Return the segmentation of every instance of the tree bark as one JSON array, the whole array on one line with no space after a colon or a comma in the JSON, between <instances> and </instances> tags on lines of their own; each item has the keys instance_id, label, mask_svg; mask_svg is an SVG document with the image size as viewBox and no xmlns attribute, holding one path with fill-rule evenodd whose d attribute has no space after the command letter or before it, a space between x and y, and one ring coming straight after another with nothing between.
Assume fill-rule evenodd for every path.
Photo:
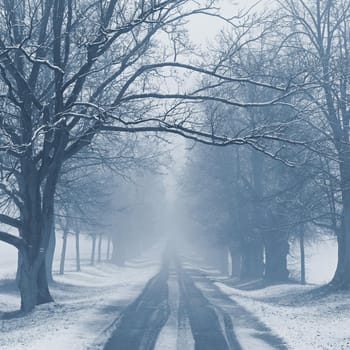
<instances>
[{"instance_id":1,"label":"tree bark","mask_svg":"<svg viewBox=\"0 0 350 350\"><path fill-rule=\"evenodd\" d=\"M46 268L46 264L44 260L40 265L39 267L38 278L38 292L37 305L46 304L44 303L52 302L54 298L52 298L49 290L47 277Z\"/></svg>"},{"instance_id":2,"label":"tree bark","mask_svg":"<svg viewBox=\"0 0 350 350\"><path fill-rule=\"evenodd\" d=\"M261 240L257 239L250 239L244 243L242 251L241 269L240 276L241 279L258 279L263 277L264 270L263 251L263 246Z\"/></svg>"},{"instance_id":3,"label":"tree bark","mask_svg":"<svg viewBox=\"0 0 350 350\"><path fill-rule=\"evenodd\" d=\"M42 194L41 186L35 166L26 163L22 165L27 176L23 176L22 191L24 194L22 218L23 218L23 227L22 234L27 246L20 250L19 269L19 279L18 283L21 297L21 310L27 312L33 310L36 305L47 303L53 301L49 291L46 264L46 256L52 231L53 215L53 209L55 186L51 183L52 179L48 179Z\"/></svg>"},{"instance_id":4,"label":"tree bark","mask_svg":"<svg viewBox=\"0 0 350 350\"><path fill-rule=\"evenodd\" d=\"M264 278L272 282L283 282L288 281L289 276L289 272L287 268L287 256L289 252L289 247L288 238L282 235L277 233L265 241L265 274Z\"/></svg>"},{"instance_id":5,"label":"tree bark","mask_svg":"<svg viewBox=\"0 0 350 350\"><path fill-rule=\"evenodd\" d=\"M53 301L49 291L46 270L45 256L42 252L32 263L29 259L27 252L21 251L21 263L19 267L19 287L21 298L21 311L25 312L29 312L33 310L36 305L44 304Z\"/></svg>"},{"instance_id":6,"label":"tree bark","mask_svg":"<svg viewBox=\"0 0 350 350\"><path fill-rule=\"evenodd\" d=\"M262 178L263 170L264 160L262 155L254 150L252 150L250 160L252 171L252 195L253 201L250 208L251 216L251 223L245 228L245 232L247 232L247 236L243 238L243 246L241 272L241 279L258 279L263 277L264 271L264 250L261 227L263 223L263 209L261 201L263 197L263 176ZM251 123L253 128L255 127L254 115L252 115ZM242 230L243 225L240 225Z\"/></svg>"},{"instance_id":7,"label":"tree bark","mask_svg":"<svg viewBox=\"0 0 350 350\"><path fill-rule=\"evenodd\" d=\"M38 292L38 282L37 284L38 277L38 273L37 269L32 266L26 261L22 258L21 264L19 268L19 287L21 298L21 310L25 312L31 311L37 304Z\"/></svg>"},{"instance_id":8,"label":"tree bark","mask_svg":"<svg viewBox=\"0 0 350 350\"><path fill-rule=\"evenodd\" d=\"M344 159L340 165L341 183L341 187L343 203L343 208L341 229L339 231L337 235L338 249L338 261L336 271L330 285L338 289L350 289L350 186L350 160Z\"/></svg>"},{"instance_id":9,"label":"tree bark","mask_svg":"<svg viewBox=\"0 0 350 350\"><path fill-rule=\"evenodd\" d=\"M28 147L20 160L21 174L18 183L23 202L21 206L21 219L22 223L21 236L25 244L25 248L21 249L19 263L19 279L18 283L21 297L21 310L26 311L31 311L37 305L53 301L49 291L47 274L46 257L51 236L54 217L54 197L59 174L63 161L64 149L68 139L68 134L63 128L56 132L63 135L58 142L56 151L53 158L47 158L38 171L37 163L33 158L32 148ZM25 128L24 140L30 143L32 135L31 125L27 125L27 129Z\"/></svg>"}]
</instances>

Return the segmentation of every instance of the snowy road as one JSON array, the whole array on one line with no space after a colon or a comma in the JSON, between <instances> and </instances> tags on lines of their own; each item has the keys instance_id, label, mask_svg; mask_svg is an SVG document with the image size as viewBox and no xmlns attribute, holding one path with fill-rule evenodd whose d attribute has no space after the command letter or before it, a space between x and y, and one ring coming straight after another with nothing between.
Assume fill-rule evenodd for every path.
<instances>
[{"instance_id":1,"label":"snowy road","mask_svg":"<svg viewBox=\"0 0 350 350\"><path fill-rule=\"evenodd\" d=\"M277 349L282 350L287 349L282 340L272 334L270 330L247 311L225 295L218 288L202 271L192 268L185 268L178 262L164 263L160 273L150 280L141 294L132 304L128 306L116 323L115 329L105 346L104 350L215 350L250 350L254 349L265 350Z\"/></svg>"}]
</instances>

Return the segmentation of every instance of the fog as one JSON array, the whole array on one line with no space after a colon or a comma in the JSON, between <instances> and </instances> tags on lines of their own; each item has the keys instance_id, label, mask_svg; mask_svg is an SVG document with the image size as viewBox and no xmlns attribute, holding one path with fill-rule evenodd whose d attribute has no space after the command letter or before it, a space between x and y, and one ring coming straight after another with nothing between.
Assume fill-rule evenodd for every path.
<instances>
[{"instance_id":1,"label":"fog","mask_svg":"<svg viewBox=\"0 0 350 350\"><path fill-rule=\"evenodd\" d=\"M62 350L180 350L349 349L350 231L350 50L349 41L350 5L349 1L314 0L259 1L249 0L59 0L0 0L0 350Z\"/></svg>"}]
</instances>

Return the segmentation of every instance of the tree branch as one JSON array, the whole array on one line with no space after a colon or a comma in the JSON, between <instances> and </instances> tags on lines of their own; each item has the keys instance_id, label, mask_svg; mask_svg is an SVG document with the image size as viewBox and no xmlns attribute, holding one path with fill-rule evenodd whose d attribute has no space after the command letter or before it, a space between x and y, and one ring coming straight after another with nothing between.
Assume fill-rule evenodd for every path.
<instances>
[{"instance_id":1,"label":"tree branch","mask_svg":"<svg viewBox=\"0 0 350 350\"><path fill-rule=\"evenodd\" d=\"M22 228L22 224L20 220L16 219L4 214L0 214L0 222L7 225L14 227L19 229Z\"/></svg>"},{"instance_id":2,"label":"tree branch","mask_svg":"<svg viewBox=\"0 0 350 350\"><path fill-rule=\"evenodd\" d=\"M0 241L6 242L7 243L15 247L19 250L23 249L25 246L26 245L24 239L2 231L0 231Z\"/></svg>"},{"instance_id":3,"label":"tree branch","mask_svg":"<svg viewBox=\"0 0 350 350\"><path fill-rule=\"evenodd\" d=\"M136 94L127 96L121 99L121 102L124 102L149 98L150 99L167 99L171 100L178 99L192 101L213 101L236 107L241 107L245 108L250 107L269 107L280 102L284 99L292 94L294 92L290 92L265 102L243 102L231 100L225 98L207 95L202 95L180 94L170 94L152 93ZM117 107L113 103L112 107Z\"/></svg>"}]
</instances>

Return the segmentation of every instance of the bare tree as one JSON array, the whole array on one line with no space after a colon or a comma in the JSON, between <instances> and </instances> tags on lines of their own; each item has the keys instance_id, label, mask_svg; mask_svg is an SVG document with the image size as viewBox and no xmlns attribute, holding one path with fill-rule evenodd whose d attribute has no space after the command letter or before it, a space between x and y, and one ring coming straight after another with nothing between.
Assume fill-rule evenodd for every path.
<instances>
[{"instance_id":1,"label":"bare tree","mask_svg":"<svg viewBox=\"0 0 350 350\"><path fill-rule=\"evenodd\" d=\"M350 5L348 1L315 0L309 1L290 0L280 3L285 15L286 25L291 31L286 42L287 47L297 47L299 57L303 59L305 74L310 88L303 92L315 107L313 117L310 121L319 131L323 138L332 142L334 148L319 147L319 152L337 159L338 164L343 213L342 218L341 228L338 232L338 262L337 269L331 284L337 287L346 288L350 287L350 188L349 184L350 178L349 135L349 96L347 92L349 87L349 39L348 35L350 14Z\"/></svg>"},{"instance_id":2,"label":"bare tree","mask_svg":"<svg viewBox=\"0 0 350 350\"><path fill-rule=\"evenodd\" d=\"M17 0L9 2L4 0L0 4L1 25L0 54L1 140L0 149L3 153L1 188L11 203L12 213L2 214L2 222L19 230L19 237L2 231L0 239L18 248L20 256L19 263L19 284L22 311L30 311L38 304L52 301L47 282L45 258L49 242L54 212L54 196L61 169L64 163L93 141L99 133L110 132L121 133L170 132L206 143L239 144L256 141L257 135L248 135L244 137L214 136L205 129L195 127L191 116L198 103L207 99L236 106L267 106L280 102L284 96L293 93L282 86L253 80L248 77L226 75L216 67L179 62L189 50L183 37L183 24L188 16L209 13L215 16L214 1L200 2L189 0L171 0L142 2L126 0L121 2L114 0L104 2L72 0L53 1L49 0ZM234 98L217 97L212 87L219 84L251 84L275 91L272 99L247 103ZM187 89L163 90L170 69L175 72L185 71L210 77L209 87L191 91Z\"/></svg>"}]
</instances>

